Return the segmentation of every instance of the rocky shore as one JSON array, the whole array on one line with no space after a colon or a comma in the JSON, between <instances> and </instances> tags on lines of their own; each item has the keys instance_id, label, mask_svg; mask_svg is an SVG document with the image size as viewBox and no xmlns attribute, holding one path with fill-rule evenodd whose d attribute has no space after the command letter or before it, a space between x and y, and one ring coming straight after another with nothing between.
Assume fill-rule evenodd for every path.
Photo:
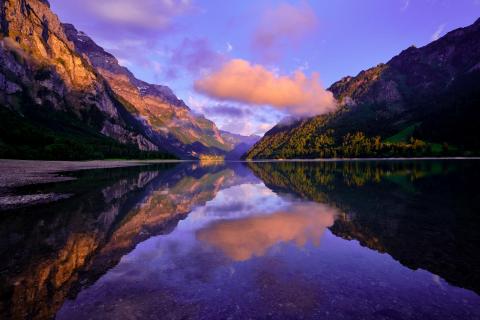
<instances>
[{"instance_id":1,"label":"rocky shore","mask_svg":"<svg viewBox=\"0 0 480 320\"><path fill-rule=\"evenodd\" d=\"M70 195L49 193L47 194L16 194L15 189L23 186L47 183L69 181L75 178L65 175L66 172L95 169L102 169L141 166L159 163L170 163L178 161L161 160L143 161L117 160L107 161L43 161L21 160L0 160L0 210L5 210L42 203L46 203L67 198Z\"/></svg>"}]
</instances>

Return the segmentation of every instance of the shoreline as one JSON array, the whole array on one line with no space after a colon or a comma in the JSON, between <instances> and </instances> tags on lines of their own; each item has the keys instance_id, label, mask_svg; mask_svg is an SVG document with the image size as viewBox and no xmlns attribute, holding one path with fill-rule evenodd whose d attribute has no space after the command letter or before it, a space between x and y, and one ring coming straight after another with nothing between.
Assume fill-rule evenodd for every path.
<instances>
[{"instance_id":1,"label":"shoreline","mask_svg":"<svg viewBox=\"0 0 480 320\"><path fill-rule=\"evenodd\" d=\"M0 211L20 208L37 204L53 202L68 198L73 195L67 194L40 193L30 194L18 194L15 189L26 186L71 181L77 178L64 175L64 173L88 170L136 167L147 166L157 164L172 164L179 163L197 162L197 160L104 160L82 161L56 161L34 160L22 160L0 159ZM427 157L425 158L355 158L321 159L272 159L250 160L231 160L217 161L221 163L282 163L301 162L305 163L336 162L363 162L386 161L434 161L438 160L451 161L480 160L480 157Z\"/></svg>"},{"instance_id":2,"label":"shoreline","mask_svg":"<svg viewBox=\"0 0 480 320\"><path fill-rule=\"evenodd\" d=\"M22 160L0 159L0 190L6 188L13 188L41 183L59 182L72 180L73 178L59 175L60 173L86 170L103 169L109 169L127 167L132 167L145 166L154 164L171 163L176 163L189 162L185 160L103 160L81 161L60 161L38 160Z\"/></svg>"},{"instance_id":3,"label":"shoreline","mask_svg":"<svg viewBox=\"0 0 480 320\"><path fill-rule=\"evenodd\" d=\"M104 160L82 161L58 161L36 160L22 160L0 159L0 211L25 207L39 204L43 204L57 201L68 198L73 195L67 194L41 193L29 194L19 194L14 190L17 188L34 185L71 181L77 179L73 177L62 175L63 173L87 170L123 168L146 166L156 164L180 163L189 161L175 160Z\"/></svg>"},{"instance_id":4,"label":"shoreline","mask_svg":"<svg viewBox=\"0 0 480 320\"><path fill-rule=\"evenodd\" d=\"M331 162L364 161L424 161L447 160L480 160L480 157L414 157L410 158L406 157L397 157L395 158L327 158L305 159L259 159L236 161L230 161L233 162L254 162L252 163L259 162Z\"/></svg>"},{"instance_id":5,"label":"shoreline","mask_svg":"<svg viewBox=\"0 0 480 320\"><path fill-rule=\"evenodd\" d=\"M63 176L62 173L98 169L107 169L146 166L155 164L170 163L174 164L177 163L200 162L202 160L102 160L80 161L61 161L39 160L22 160L0 159L0 195L11 189L30 185L48 183L68 181L75 179L71 177ZM480 160L480 157L418 157L410 158L401 157L397 158L342 158L320 159L267 159L245 160L230 160L218 161L222 163L258 163L273 162L277 163L286 162L346 162L353 161L357 162L368 161L416 161L455 160Z\"/></svg>"}]
</instances>

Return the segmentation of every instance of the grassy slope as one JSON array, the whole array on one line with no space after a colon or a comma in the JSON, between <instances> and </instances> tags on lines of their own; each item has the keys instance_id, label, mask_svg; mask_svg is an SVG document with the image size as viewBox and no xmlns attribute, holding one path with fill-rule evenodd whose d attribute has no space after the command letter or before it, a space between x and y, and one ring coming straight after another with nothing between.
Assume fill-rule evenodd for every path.
<instances>
[{"instance_id":1,"label":"grassy slope","mask_svg":"<svg viewBox=\"0 0 480 320\"><path fill-rule=\"evenodd\" d=\"M413 135L415 130L419 125L419 123L417 123L407 127L398 133L386 139L386 142L394 143L407 142L408 142Z\"/></svg>"}]
</instances>

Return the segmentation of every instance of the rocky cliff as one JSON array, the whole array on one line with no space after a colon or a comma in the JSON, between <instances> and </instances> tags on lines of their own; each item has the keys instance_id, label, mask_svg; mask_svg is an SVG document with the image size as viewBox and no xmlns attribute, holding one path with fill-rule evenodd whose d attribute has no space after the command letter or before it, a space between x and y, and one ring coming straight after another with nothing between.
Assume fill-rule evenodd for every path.
<instances>
[{"instance_id":1,"label":"rocky cliff","mask_svg":"<svg viewBox=\"0 0 480 320\"><path fill-rule=\"evenodd\" d=\"M176 97L170 88L165 86L150 84L136 78L127 68L120 66L117 59L98 45L84 33L76 30L72 24L63 24L67 37L74 44L77 51L84 55L107 81L117 96L129 107L129 111L144 122L146 126L152 129L154 140L165 142L173 152L198 156L204 153L222 154L233 149L234 145L224 140L215 124L202 116L195 115L184 102Z\"/></svg>"},{"instance_id":2,"label":"rocky cliff","mask_svg":"<svg viewBox=\"0 0 480 320\"><path fill-rule=\"evenodd\" d=\"M155 151L160 149L146 135L142 134L140 126L125 110L124 106L111 95L108 87L89 62L76 52L74 45L68 40L58 17L51 12L47 1L17 1L2 1L1 16L0 69L0 105L25 117L32 117L36 113L40 114L60 112L65 113L80 121L90 128L123 144L132 144L143 150Z\"/></svg>"},{"instance_id":3,"label":"rocky cliff","mask_svg":"<svg viewBox=\"0 0 480 320\"><path fill-rule=\"evenodd\" d=\"M106 156L137 156L133 149L156 153L166 151L182 158L197 158L203 154L223 155L235 147L226 142L213 122L194 114L168 87L146 83L134 77L132 73L119 65L117 60L72 26L62 24L50 8L48 1L32 0L9 0L1 2L0 11L0 111L2 120L0 134L0 157L61 158L75 158L82 154L88 154L87 158ZM78 151L69 154L72 144Z\"/></svg>"},{"instance_id":4,"label":"rocky cliff","mask_svg":"<svg viewBox=\"0 0 480 320\"><path fill-rule=\"evenodd\" d=\"M480 87L480 20L477 20L473 25L455 30L436 41L422 48L410 47L386 63L361 72L356 77L346 77L332 85L329 89L333 93L339 104L338 110L332 114L296 121L287 125L281 124L274 128L247 154L246 158L317 157L321 155L322 146L343 144L345 135L361 132L368 137L378 136L384 140L397 135L406 140L413 138L439 144L448 144L456 146L459 151L466 150L477 153L480 149L476 131L479 123Z\"/></svg>"}]
</instances>

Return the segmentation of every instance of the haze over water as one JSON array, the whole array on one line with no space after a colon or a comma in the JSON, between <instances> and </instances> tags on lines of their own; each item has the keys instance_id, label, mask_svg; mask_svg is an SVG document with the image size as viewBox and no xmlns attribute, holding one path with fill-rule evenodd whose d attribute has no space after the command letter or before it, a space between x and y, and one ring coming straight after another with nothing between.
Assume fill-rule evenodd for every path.
<instances>
[{"instance_id":1,"label":"haze over water","mask_svg":"<svg viewBox=\"0 0 480 320\"><path fill-rule=\"evenodd\" d=\"M0 270L0 318L63 319L402 319L480 319L479 203L479 161L392 161L253 163L192 163L123 169L88 171L74 174L79 180L28 189L73 194L71 198L51 204L5 212L1 215Z\"/></svg>"}]
</instances>

